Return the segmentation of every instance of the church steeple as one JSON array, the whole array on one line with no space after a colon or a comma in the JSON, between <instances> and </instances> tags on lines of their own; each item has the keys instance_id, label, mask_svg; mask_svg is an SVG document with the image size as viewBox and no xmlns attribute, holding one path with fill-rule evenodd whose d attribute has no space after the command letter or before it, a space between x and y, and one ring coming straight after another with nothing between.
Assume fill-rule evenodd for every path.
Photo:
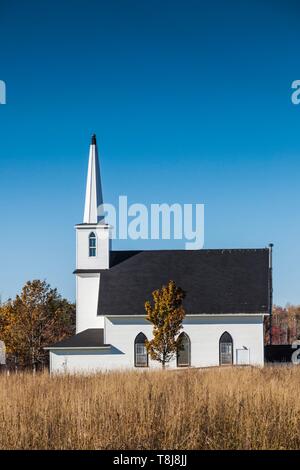
<instances>
[{"instance_id":1,"label":"church steeple","mask_svg":"<svg viewBox=\"0 0 300 470\"><path fill-rule=\"evenodd\" d=\"M88 170L86 188L85 204L84 213L83 223L90 224L96 224L102 220L103 220L103 215L99 211L99 206L103 205L103 200L101 183L99 163L96 136L97 135L93 134L91 140L89 155Z\"/></svg>"}]
</instances>

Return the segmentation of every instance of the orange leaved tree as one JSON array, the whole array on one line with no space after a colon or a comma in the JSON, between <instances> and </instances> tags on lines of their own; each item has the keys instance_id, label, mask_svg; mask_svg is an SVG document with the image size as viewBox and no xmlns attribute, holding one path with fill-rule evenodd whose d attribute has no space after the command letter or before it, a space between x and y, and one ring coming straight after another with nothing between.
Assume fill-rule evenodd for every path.
<instances>
[{"instance_id":1,"label":"orange leaved tree","mask_svg":"<svg viewBox=\"0 0 300 470\"><path fill-rule=\"evenodd\" d=\"M18 358L18 364L24 366L30 366L34 369L41 364L47 362L48 353L43 348L74 333L75 319L75 306L59 295L56 289L51 288L45 281L35 280L26 283L23 288L21 294L16 296L15 300L9 300L0 307L0 340L4 341L8 355L8 360L10 363L10 358Z\"/></svg>"},{"instance_id":2,"label":"orange leaved tree","mask_svg":"<svg viewBox=\"0 0 300 470\"><path fill-rule=\"evenodd\" d=\"M145 343L147 351L150 355L151 359L156 360L161 363L163 368L174 356L180 346L179 341L179 333L182 328L182 323L185 313L182 303L185 296L185 292L181 288L176 286L175 282L171 280L168 284L160 289L156 290L152 293L153 301L152 305L148 300L145 304L145 309L147 314L146 319L153 324L153 338Z\"/></svg>"}]
</instances>

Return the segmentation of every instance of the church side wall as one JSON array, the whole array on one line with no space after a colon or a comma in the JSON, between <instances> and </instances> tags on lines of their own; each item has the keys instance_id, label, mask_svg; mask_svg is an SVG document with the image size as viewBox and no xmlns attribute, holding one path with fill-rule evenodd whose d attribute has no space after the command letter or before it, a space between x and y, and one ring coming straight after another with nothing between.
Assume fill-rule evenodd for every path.
<instances>
[{"instance_id":1,"label":"church side wall","mask_svg":"<svg viewBox=\"0 0 300 470\"><path fill-rule=\"evenodd\" d=\"M235 316L226 316L186 317L184 321L184 331L188 334L191 342L191 367L198 367L219 366L219 339L226 330L233 338L233 362L237 363L237 351L247 349L248 364L262 366L264 362L263 315ZM66 368L71 372L116 370L134 368L134 339L141 331L150 339L152 335L152 326L142 317L123 317L113 318L105 318L105 337L104 342L111 345L110 349L94 351L56 351L51 353L51 371L62 371ZM159 363L149 359L149 368L153 369L162 367ZM176 367L176 358L167 366L171 368Z\"/></svg>"},{"instance_id":2,"label":"church side wall","mask_svg":"<svg viewBox=\"0 0 300 470\"><path fill-rule=\"evenodd\" d=\"M242 316L229 315L219 316L190 316L185 318L183 331L187 333L191 342L191 366L198 367L219 366L219 340L222 334L226 331L233 337L233 363L237 364L237 350L248 349L249 364L262 366L264 363L264 343L263 316L246 315ZM105 329L105 342L113 345L125 353L128 366L132 367L134 363L134 340L138 333L142 332L146 335L148 339L152 337L152 326L144 318L138 319L135 317L123 317L113 318L106 318ZM170 367L176 367L176 359L170 363ZM150 360L149 365L151 367L157 366L157 362L152 363Z\"/></svg>"},{"instance_id":3,"label":"church side wall","mask_svg":"<svg viewBox=\"0 0 300 470\"><path fill-rule=\"evenodd\" d=\"M50 371L53 373L92 373L110 370L122 369L122 361L120 361L119 355L114 354L113 350L69 350L64 350L50 351Z\"/></svg>"}]
</instances>

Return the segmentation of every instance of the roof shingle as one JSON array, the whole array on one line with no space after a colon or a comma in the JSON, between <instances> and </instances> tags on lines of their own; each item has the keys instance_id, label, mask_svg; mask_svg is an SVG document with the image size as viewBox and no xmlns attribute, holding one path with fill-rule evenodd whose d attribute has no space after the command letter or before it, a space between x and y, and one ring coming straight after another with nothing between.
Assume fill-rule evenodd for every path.
<instances>
[{"instance_id":1,"label":"roof shingle","mask_svg":"<svg viewBox=\"0 0 300 470\"><path fill-rule=\"evenodd\" d=\"M104 343L104 329L87 329L71 337L65 339L44 349L59 348L63 349L74 348L96 348L109 347L110 345Z\"/></svg>"},{"instance_id":2,"label":"roof shingle","mask_svg":"<svg viewBox=\"0 0 300 470\"><path fill-rule=\"evenodd\" d=\"M144 302L152 299L151 293L165 284L170 280L174 280L176 284L186 291L184 306L187 314L208 314L267 313L269 301L269 249L262 249L189 250L134 251L115 251L111 253L112 268L101 272L98 307L98 315L145 315Z\"/></svg>"}]
</instances>

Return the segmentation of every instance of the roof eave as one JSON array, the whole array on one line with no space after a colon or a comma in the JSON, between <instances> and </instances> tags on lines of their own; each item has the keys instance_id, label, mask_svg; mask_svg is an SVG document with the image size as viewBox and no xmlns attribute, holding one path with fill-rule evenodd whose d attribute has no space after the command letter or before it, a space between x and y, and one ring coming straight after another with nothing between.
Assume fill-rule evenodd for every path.
<instances>
[{"instance_id":1,"label":"roof eave","mask_svg":"<svg viewBox=\"0 0 300 470\"><path fill-rule=\"evenodd\" d=\"M111 347L111 345L107 345L103 346L92 346L84 347L86 346L71 347L65 346L57 347L55 346L51 347L51 346L42 348L45 350L95 350L110 349Z\"/></svg>"},{"instance_id":2,"label":"roof eave","mask_svg":"<svg viewBox=\"0 0 300 470\"><path fill-rule=\"evenodd\" d=\"M248 312L249 313L216 313L206 314L208 313L200 314L186 314L185 317L193 318L194 317L211 317L230 316L259 316L263 315L268 317L269 313L263 312L252 313ZM119 318L126 317L133 318L131 317L138 318L142 318L140 317L146 318L146 316L145 315L137 314L130 315L126 314L113 315L107 314L102 314L104 315L97 315L109 318Z\"/></svg>"}]
</instances>

